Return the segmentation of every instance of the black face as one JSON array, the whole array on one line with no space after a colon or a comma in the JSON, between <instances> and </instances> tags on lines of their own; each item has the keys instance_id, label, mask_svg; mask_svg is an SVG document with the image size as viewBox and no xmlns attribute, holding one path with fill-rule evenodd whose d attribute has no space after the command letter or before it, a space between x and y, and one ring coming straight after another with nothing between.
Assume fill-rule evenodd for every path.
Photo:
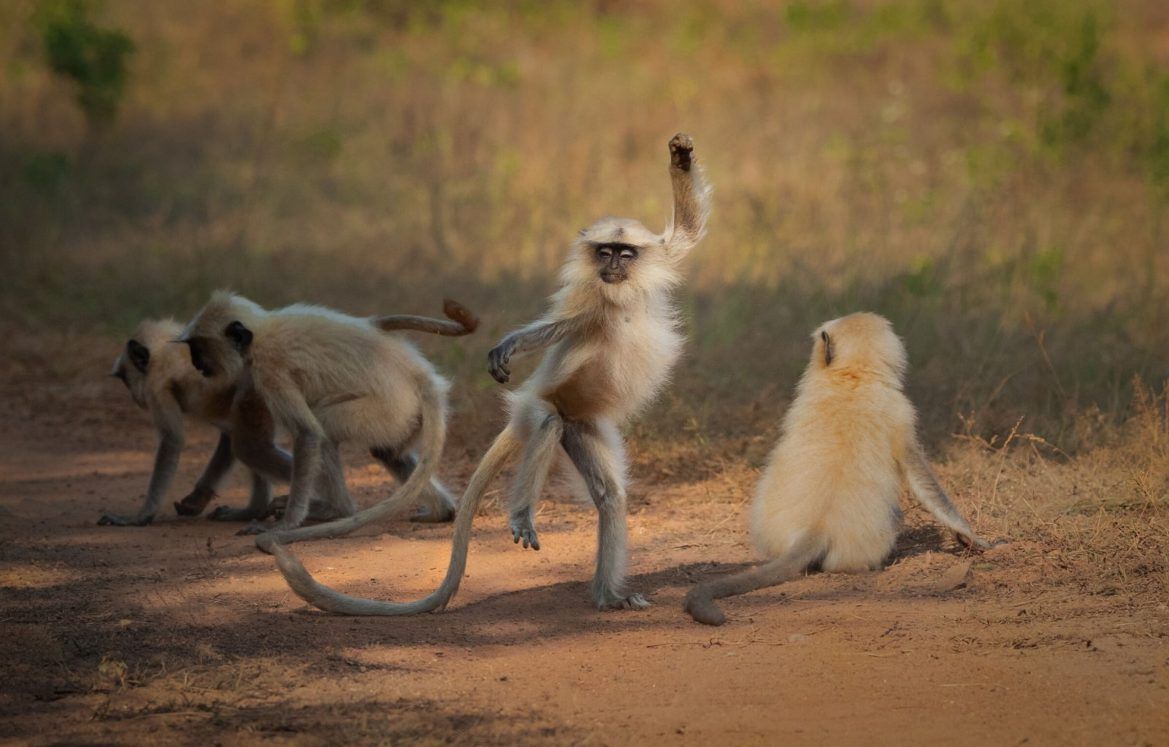
<instances>
[{"instance_id":1,"label":"black face","mask_svg":"<svg viewBox=\"0 0 1169 747\"><path fill-rule=\"evenodd\" d=\"M198 337L189 339L185 341L189 348L192 365L206 377L212 377L215 371L208 361L209 356L208 351L209 341L205 338Z\"/></svg>"},{"instance_id":2,"label":"black face","mask_svg":"<svg viewBox=\"0 0 1169 747\"><path fill-rule=\"evenodd\" d=\"M604 243L595 246L595 255L600 266L600 277L607 284L618 284L628 279L631 267L638 257L638 249L632 245L619 243Z\"/></svg>"}]
</instances>

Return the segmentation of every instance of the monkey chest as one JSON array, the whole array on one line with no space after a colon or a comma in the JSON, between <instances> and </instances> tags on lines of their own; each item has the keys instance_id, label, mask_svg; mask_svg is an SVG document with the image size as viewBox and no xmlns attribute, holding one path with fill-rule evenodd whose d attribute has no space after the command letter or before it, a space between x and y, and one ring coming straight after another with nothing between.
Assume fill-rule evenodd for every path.
<instances>
[{"instance_id":1,"label":"monkey chest","mask_svg":"<svg viewBox=\"0 0 1169 747\"><path fill-rule=\"evenodd\" d=\"M662 324L654 325L629 322L618 329L623 333L596 341L579 355L566 358L562 377L547 397L566 418L584 418L602 415L618 417L636 410L648 401L660 387L677 358L681 343L680 337Z\"/></svg>"}]
</instances>

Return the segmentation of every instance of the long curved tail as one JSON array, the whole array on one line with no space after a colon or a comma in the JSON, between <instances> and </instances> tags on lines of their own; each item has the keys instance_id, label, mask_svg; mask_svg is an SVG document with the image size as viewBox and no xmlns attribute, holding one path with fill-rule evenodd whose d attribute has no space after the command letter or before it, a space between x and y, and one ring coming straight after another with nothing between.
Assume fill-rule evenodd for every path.
<instances>
[{"instance_id":1,"label":"long curved tail","mask_svg":"<svg viewBox=\"0 0 1169 747\"><path fill-rule=\"evenodd\" d=\"M782 556L737 573L697 585L687 594L683 607L697 622L716 626L725 623L725 615L714 600L777 585L790 580L804 571L823 553L822 541L815 537L806 536Z\"/></svg>"},{"instance_id":2,"label":"long curved tail","mask_svg":"<svg viewBox=\"0 0 1169 747\"><path fill-rule=\"evenodd\" d=\"M351 516L311 526L276 532L269 532L257 535L256 546L266 552L275 553L274 547L311 539L334 538L346 535L368 524L400 512L415 502L424 489L428 488L442 454L445 442L446 408L443 394L427 381L419 388L421 395L421 427L419 437L419 464L407 480L386 499Z\"/></svg>"},{"instance_id":3,"label":"long curved tail","mask_svg":"<svg viewBox=\"0 0 1169 747\"><path fill-rule=\"evenodd\" d=\"M473 312L454 300L444 298L443 311L450 321L415 315L389 315L372 318L372 323L383 331L410 330L445 336L462 336L470 334L478 328L479 320Z\"/></svg>"},{"instance_id":4,"label":"long curved tail","mask_svg":"<svg viewBox=\"0 0 1169 747\"><path fill-rule=\"evenodd\" d=\"M279 543L272 543L268 549L275 557L278 568L293 591L305 601L322 610L345 615L404 616L444 609L459 588L465 569L473 520L489 483L518 449L520 444L509 426L495 440L473 474L458 507L450 560L445 578L437 590L422 599L407 603L399 603L365 599L342 594L316 581L296 557Z\"/></svg>"}]
</instances>

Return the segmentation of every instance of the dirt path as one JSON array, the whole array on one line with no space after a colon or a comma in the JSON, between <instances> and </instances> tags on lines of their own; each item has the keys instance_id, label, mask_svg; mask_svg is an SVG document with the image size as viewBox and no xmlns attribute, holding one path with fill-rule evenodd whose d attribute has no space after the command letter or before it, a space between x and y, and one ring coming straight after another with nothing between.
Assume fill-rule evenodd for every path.
<instances>
[{"instance_id":1,"label":"dirt path","mask_svg":"<svg viewBox=\"0 0 1169 747\"><path fill-rule=\"evenodd\" d=\"M111 410L99 400L104 383L57 389L51 382L31 391L8 386L0 394L0 737L20 743L497 743L865 744L898 740L904 743L1169 744L1169 601L1098 592L1059 571L1045 546L1021 540L970 562L915 514L891 569L862 577L816 576L727 603L730 624L716 630L696 625L679 611L684 591L718 559L732 564L750 559L740 510L725 498L729 481L740 501L753 477L747 470L715 484L638 483L632 498L632 583L655 601L648 612L598 613L587 603L594 537L592 512L557 493L540 510L542 552L522 551L510 542L498 509L481 516L463 589L448 613L399 620L349 619L312 612L287 591L271 563L231 526L176 518L170 510L152 527L127 529L94 526L101 508L129 512L144 490L153 442L144 418L125 403ZM402 599L427 592L445 569L450 529L394 523L382 534L297 546L311 571L350 592ZM367 504L392 483L359 457L350 461L355 498ZM177 484L191 484L212 434L197 430ZM456 443L446 476L460 489L471 469L470 450ZM74 405L68 415L34 415L64 397ZM245 500L239 480L224 500Z\"/></svg>"}]
</instances>

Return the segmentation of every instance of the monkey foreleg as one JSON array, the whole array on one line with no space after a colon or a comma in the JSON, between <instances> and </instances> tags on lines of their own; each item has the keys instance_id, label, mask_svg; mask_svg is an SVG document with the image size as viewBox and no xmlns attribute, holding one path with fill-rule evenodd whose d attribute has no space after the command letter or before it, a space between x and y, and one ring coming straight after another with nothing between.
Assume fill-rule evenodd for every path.
<instances>
[{"instance_id":1,"label":"monkey foreleg","mask_svg":"<svg viewBox=\"0 0 1169 747\"><path fill-rule=\"evenodd\" d=\"M453 521L457 506L456 500L437 478L432 478L428 487L422 495L423 507L416 513L410 517L412 521L430 523L443 523ZM388 450L374 450L372 453L400 483L405 483L417 468L418 460L414 454L408 453L400 455Z\"/></svg>"},{"instance_id":2,"label":"monkey foreleg","mask_svg":"<svg viewBox=\"0 0 1169 747\"><path fill-rule=\"evenodd\" d=\"M959 542L969 549L979 551L991 548L991 544L979 537L969 525L945 492L928 462L920 445L915 443L909 450L906 458L902 463L903 474L913 496L924 507L942 524L952 531Z\"/></svg>"},{"instance_id":3,"label":"monkey foreleg","mask_svg":"<svg viewBox=\"0 0 1169 747\"><path fill-rule=\"evenodd\" d=\"M573 323L567 320L552 322L536 322L509 334L488 353L489 371L498 383L507 383L511 377L510 363L511 357L546 348L562 339L573 329Z\"/></svg>"},{"instance_id":4,"label":"monkey foreleg","mask_svg":"<svg viewBox=\"0 0 1169 747\"><path fill-rule=\"evenodd\" d=\"M163 498L177 470L179 458L183 445L183 437L180 430L162 431L156 453L152 473L143 505L135 516L129 517L104 512L98 521L98 525L127 526L144 526L150 524L155 516Z\"/></svg>"},{"instance_id":5,"label":"monkey foreleg","mask_svg":"<svg viewBox=\"0 0 1169 747\"><path fill-rule=\"evenodd\" d=\"M295 440L289 501L284 516L269 529L273 531L281 531L299 527L307 517L309 506L317 484L317 478L320 472L322 448L325 439L315 431L305 429L296 435ZM253 535L269 531L268 527L255 523L240 530L239 534Z\"/></svg>"},{"instance_id":6,"label":"monkey foreleg","mask_svg":"<svg viewBox=\"0 0 1169 747\"><path fill-rule=\"evenodd\" d=\"M215 497L217 487L233 465L235 460L232 449L230 436L222 432L215 450L210 460L190 493L180 501L174 503L175 512L182 516L198 516Z\"/></svg>"}]
</instances>

